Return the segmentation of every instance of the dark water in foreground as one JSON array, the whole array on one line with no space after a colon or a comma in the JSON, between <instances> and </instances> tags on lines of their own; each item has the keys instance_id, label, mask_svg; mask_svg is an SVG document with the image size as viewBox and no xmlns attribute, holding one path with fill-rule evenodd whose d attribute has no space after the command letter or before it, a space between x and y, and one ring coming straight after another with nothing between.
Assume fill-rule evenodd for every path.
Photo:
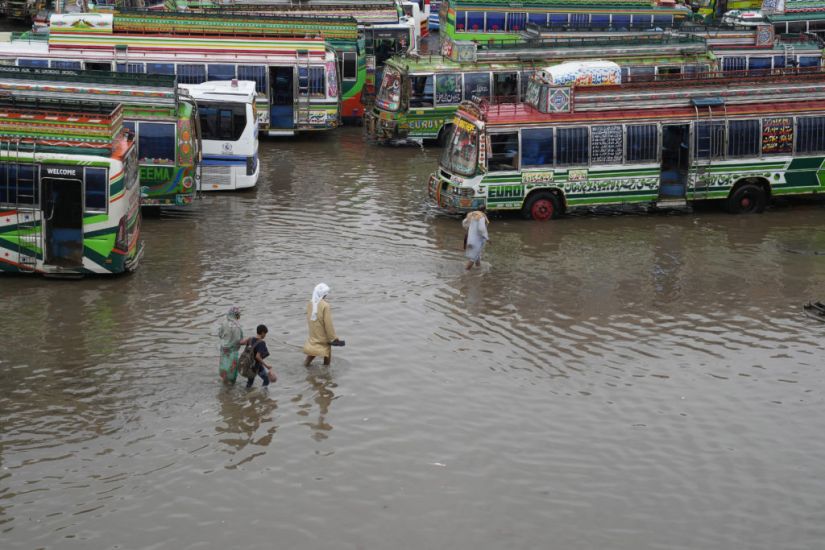
<instances>
[{"instance_id":1,"label":"dark water in foreground","mask_svg":"<svg viewBox=\"0 0 825 550\"><path fill-rule=\"evenodd\" d=\"M688 215L582 215L544 224L494 218L486 261L480 271L463 273L460 222L433 214L425 204L424 181L439 156L436 149L380 149L363 145L358 128L327 135L262 143L265 174L256 191L208 196L189 212L145 220L145 264L131 277L66 282L24 278L0 279L0 375L0 546L4 549L45 548L524 549L818 549L825 539L825 378L821 360L824 325L801 316L801 303L825 295L823 204L781 205L760 216L732 217L711 207ZM242 307L245 331L266 322L279 381L269 392L223 387L217 380L217 343L209 332L232 303ZM336 326L348 347L336 351L332 368L303 369L304 306L318 281L329 283Z\"/></svg>"}]
</instances>

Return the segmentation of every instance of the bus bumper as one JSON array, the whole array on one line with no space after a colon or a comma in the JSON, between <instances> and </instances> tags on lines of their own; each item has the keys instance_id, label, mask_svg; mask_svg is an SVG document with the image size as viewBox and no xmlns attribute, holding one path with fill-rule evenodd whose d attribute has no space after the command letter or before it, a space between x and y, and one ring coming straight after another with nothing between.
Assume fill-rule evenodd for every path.
<instances>
[{"instance_id":1,"label":"bus bumper","mask_svg":"<svg viewBox=\"0 0 825 550\"><path fill-rule=\"evenodd\" d=\"M124 267L125 271L130 272L134 272L137 268L143 256L144 252L144 244L142 240L138 244L137 251L135 255L131 258L127 259L124 263Z\"/></svg>"},{"instance_id":2,"label":"bus bumper","mask_svg":"<svg viewBox=\"0 0 825 550\"><path fill-rule=\"evenodd\" d=\"M365 129L368 139L378 142L384 142L404 139L407 134L401 135L396 120L388 120L381 117L380 114L374 111L367 111L364 116L365 122Z\"/></svg>"},{"instance_id":3,"label":"bus bumper","mask_svg":"<svg viewBox=\"0 0 825 550\"><path fill-rule=\"evenodd\" d=\"M466 213L476 209L484 204L484 197L474 197L475 194L472 188L466 188L464 194L459 194L455 193L449 181L440 177L436 172L430 175L428 182L428 193L429 197L438 208L450 213Z\"/></svg>"}]
</instances>

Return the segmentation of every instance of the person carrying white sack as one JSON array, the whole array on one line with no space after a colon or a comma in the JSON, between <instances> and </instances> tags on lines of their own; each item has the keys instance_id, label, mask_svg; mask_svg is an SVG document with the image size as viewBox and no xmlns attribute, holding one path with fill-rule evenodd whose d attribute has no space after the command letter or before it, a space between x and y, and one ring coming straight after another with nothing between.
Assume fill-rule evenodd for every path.
<instances>
[{"instance_id":1,"label":"person carrying white sack","mask_svg":"<svg viewBox=\"0 0 825 550\"><path fill-rule=\"evenodd\" d=\"M486 208L482 205L478 210L468 213L461 225L468 231L465 237L465 255L468 260L466 267L467 270L472 269L473 265L479 266L483 250L486 243L490 241L488 234L487 227L489 221L486 215Z\"/></svg>"}]
</instances>

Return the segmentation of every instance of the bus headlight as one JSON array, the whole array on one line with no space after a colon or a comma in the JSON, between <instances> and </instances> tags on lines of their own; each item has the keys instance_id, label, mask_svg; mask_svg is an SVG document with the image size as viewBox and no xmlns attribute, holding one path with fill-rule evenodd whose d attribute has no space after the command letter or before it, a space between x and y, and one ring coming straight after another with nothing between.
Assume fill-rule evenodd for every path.
<instances>
[{"instance_id":1,"label":"bus headlight","mask_svg":"<svg viewBox=\"0 0 825 550\"><path fill-rule=\"evenodd\" d=\"M246 157L246 175L251 176L255 174L257 167L258 160L256 156Z\"/></svg>"}]
</instances>

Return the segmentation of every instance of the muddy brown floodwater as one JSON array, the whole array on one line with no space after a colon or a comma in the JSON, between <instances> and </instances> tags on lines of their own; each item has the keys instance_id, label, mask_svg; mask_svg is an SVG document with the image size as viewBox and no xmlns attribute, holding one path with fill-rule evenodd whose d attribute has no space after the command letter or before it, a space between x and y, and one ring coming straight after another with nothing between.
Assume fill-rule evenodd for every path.
<instances>
[{"instance_id":1,"label":"muddy brown floodwater","mask_svg":"<svg viewBox=\"0 0 825 550\"><path fill-rule=\"evenodd\" d=\"M195 548L406 549L820 549L825 539L825 377L822 366L823 324L802 316L800 305L813 298L825 298L825 204L800 203L775 206L763 215L734 217L712 207L681 215L587 214L541 224L506 216L492 219L490 244L481 270L464 273L459 219L435 214L426 204L425 182L439 155L436 148L380 148L363 144L360 129L348 128L328 134L262 142L262 182L250 192L206 195L193 209L144 221L146 257L137 274L72 282L8 276L1 279L0 423L0 538L3 549ZM231 304L241 306L245 333L265 322L278 381L268 392L220 385L215 323ZM337 330L348 346L336 349L332 368L303 368L300 350L305 334L304 306L319 281L327 282Z\"/></svg>"}]
</instances>

